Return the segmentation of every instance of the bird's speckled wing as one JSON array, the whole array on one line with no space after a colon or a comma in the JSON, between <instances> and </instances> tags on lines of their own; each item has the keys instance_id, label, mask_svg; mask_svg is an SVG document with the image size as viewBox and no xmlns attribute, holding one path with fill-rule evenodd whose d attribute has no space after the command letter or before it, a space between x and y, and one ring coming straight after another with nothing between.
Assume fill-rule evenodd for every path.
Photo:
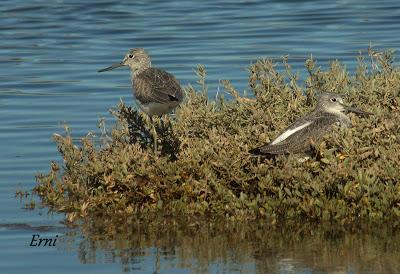
<instances>
[{"instance_id":1,"label":"bird's speckled wing","mask_svg":"<svg viewBox=\"0 0 400 274\"><path fill-rule=\"evenodd\" d=\"M310 122L310 124L300 130L295 132L282 141L272 145L273 141L269 144L265 145L253 150L253 152L257 152L257 154L294 154L298 153L305 152L310 149L310 142L311 140L315 142L319 140L322 136L326 134L330 128L334 123L338 122L338 119L335 115L327 113L322 113L319 115L313 112L312 115L308 115L296 121L281 133L278 137L288 130L296 128L302 125L302 124Z\"/></svg>"},{"instance_id":2,"label":"bird's speckled wing","mask_svg":"<svg viewBox=\"0 0 400 274\"><path fill-rule=\"evenodd\" d=\"M149 68L135 76L133 87L134 85L134 94L136 98L143 104L154 103L166 103L175 101L177 102L181 102L183 98L183 91L177 79L171 74L161 69L155 68Z\"/></svg>"}]
</instances>

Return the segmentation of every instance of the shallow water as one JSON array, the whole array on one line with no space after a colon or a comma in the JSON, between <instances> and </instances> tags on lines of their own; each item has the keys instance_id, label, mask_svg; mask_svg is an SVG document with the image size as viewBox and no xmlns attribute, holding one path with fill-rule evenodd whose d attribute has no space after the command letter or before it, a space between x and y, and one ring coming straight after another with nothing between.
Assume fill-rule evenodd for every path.
<instances>
[{"instance_id":1,"label":"shallow water","mask_svg":"<svg viewBox=\"0 0 400 274\"><path fill-rule=\"evenodd\" d=\"M377 49L400 48L400 2L396 1L211 1L86 1L40 1L4 0L0 6L0 213L0 273L7 273L84 273L137 272L186 273L192 268L199 273L206 271L217 273L239 272L318 273L332 272L351 273L391 273L400 272L399 266L392 257L400 254L391 243L399 243L398 234L372 232L343 234L338 240L308 235L310 242L294 241L277 234L265 234L264 238L246 238L234 239L230 229L222 227L217 236L208 230L190 236L170 224L159 240L153 235L145 244L132 243L123 232L120 236L125 248L118 248L114 240L107 238L90 243L91 233L87 233L84 226L70 230L61 223L62 215L49 215L46 208L29 211L21 210L22 204L13 197L17 188L30 189L35 185L33 175L37 172L46 171L52 159L61 160L51 139L52 132L63 132L62 125L67 122L71 127L73 135L79 137L96 128L100 116L110 119L107 110L121 99L133 105L130 88L129 73L123 69L101 74L95 71L121 59L129 47L144 47L151 53L153 64L174 73L183 84L195 83L194 67L200 63L205 65L209 74L208 81L211 92L218 89L220 79L230 79L238 90L247 90L247 76L246 67L258 57L279 57L287 54L294 70L304 75L304 61L311 53L323 68L336 58L344 62L350 70L354 70L358 51L367 49L370 44ZM60 245L54 248L39 248L29 247L31 236L36 233L44 237L60 236ZM137 229L144 232L129 236L136 239L147 231L148 226L140 223ZM269 251L262 239L275 243ZM256 235L265 233L265 228L252 231Z\"/></svg>"}]
</instances>

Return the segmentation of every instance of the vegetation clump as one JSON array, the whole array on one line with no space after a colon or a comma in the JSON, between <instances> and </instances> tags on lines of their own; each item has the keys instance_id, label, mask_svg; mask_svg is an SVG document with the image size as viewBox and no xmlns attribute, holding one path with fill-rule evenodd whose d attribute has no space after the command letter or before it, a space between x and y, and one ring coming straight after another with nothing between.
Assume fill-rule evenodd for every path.
<instances>
[{"instance_id":1,"label":"vegetation clump","mask_svg":"<svg viewBox=\"0 0 400 274\"><path fill-rule=\"evenodd\" d=\"M226 100L220 95L211 100L207 90L205 67L198 66L198 88L191 86L186 87L186 99L176 111L176 115L154 120L158 136L158 151L154 154L151 125L143 114L121 102L112 112L117 120L111 131L104 130L101 138L89 134L76 145L68 131L62 136L55 133L54 137L64 161L61 168L53 161L49 173L38 175L35 190L45 204L58 211L68 212L71 218L98 212L105 214L147 214L224 216L236 219L267 218L273 223L290 219L335 221L346 223L361 220L379 220L400 217L400 69L393 64L393 54L389 52L371 53L366 57L359 55L357 71L352 75L336 60L324 72L313 59L306 60L307 77L303 88L299 83L299 76L293 73L285 57L279 64L267 59L260 59L249 67L249 97L243 96L227 81L222 82L231 99ZM253 156L247 151L271 140L295 119L314 109L318 90L342 93L348 103L375 114L367 118L351 116L353 127L349 129L335 128L313 147L314 154L309 160L301 162L296 155L283 156L267 159Z\"/></svg>"}]
</instances>

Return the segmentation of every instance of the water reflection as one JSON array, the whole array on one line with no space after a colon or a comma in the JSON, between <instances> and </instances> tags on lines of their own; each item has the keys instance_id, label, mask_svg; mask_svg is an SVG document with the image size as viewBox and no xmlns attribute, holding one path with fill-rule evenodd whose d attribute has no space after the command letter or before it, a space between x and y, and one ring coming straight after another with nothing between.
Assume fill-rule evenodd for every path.
<instances>
[{"instance_id":1,"label":"water reflection","mask_svg":"<svg viewBox=\"0 0 400 274\"><path fill-rule=\"evenodd\" d=\"M190 270L196 273L224 273L228 272L245 273L374 273L400 273L400 235L393 226L375 227L368 226L346 227L337 227L329 225L315 225L305 224L293 226L271 226L264 222L236 222L197 220L183 220L162 218L151 221L116 218L94 218L83 221L80 227L66 234L64 240L64 247L68 249L78 248L80 262L85 264L119 262L124 272L128 273L136 270L174 273L179 270ZM82 233L82 238L76 237Z\"/></svg>"}]
</instances>

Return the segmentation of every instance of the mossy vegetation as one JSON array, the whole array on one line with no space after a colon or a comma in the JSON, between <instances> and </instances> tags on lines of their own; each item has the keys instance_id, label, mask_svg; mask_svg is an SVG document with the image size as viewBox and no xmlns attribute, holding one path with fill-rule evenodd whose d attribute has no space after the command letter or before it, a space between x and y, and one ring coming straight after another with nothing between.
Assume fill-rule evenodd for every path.
<instances>
[{"instance_id":1,"label":"mossy vegetation","mask_svg":"<svg viewBox=\"0 0 400 274\"><path fill-rule=\"evenodd\" d=\"M313 59L306 60L305 65L308 75L303 84L292 70L286 58L276 64L272 60L260 59L249 67L249 95L242 95L227 81L221 81L232 99L219 95L212 100L206 84L206 72L203 66L198 67L198 85L186 87L186 99L176 111L176 115L154 120L158 135L158 152L153 152L152 128L147 117L122 102L111 111L117 119L111 130L103 130L100 137L89 134L78 143L74 143L68 129L63 136L55 134L54 138L64 161L61 165L52 162L49 173L37 175L37 185L34 190L45 204L58 211L68 212L70 219L98 212L105 214L147 214L224 216L237 219L265 218L274 223L289 219L335 221L346 223L361 220L381 220L400 217L400 70L394 65L392 52L369 52L369 56L358 56L358 68L352 75L337 61L332 62L329 69L321 70ZM314 146L314 156L301 163L296 155L283 156L267 159L252 156L248 151L271 140L295 119L312 110L315 105L315 96L321 90L341 93L348 103L375 114L367 118L352 116L353 128L347 129L335 128Z\"/></svg>"}]
</instances>

